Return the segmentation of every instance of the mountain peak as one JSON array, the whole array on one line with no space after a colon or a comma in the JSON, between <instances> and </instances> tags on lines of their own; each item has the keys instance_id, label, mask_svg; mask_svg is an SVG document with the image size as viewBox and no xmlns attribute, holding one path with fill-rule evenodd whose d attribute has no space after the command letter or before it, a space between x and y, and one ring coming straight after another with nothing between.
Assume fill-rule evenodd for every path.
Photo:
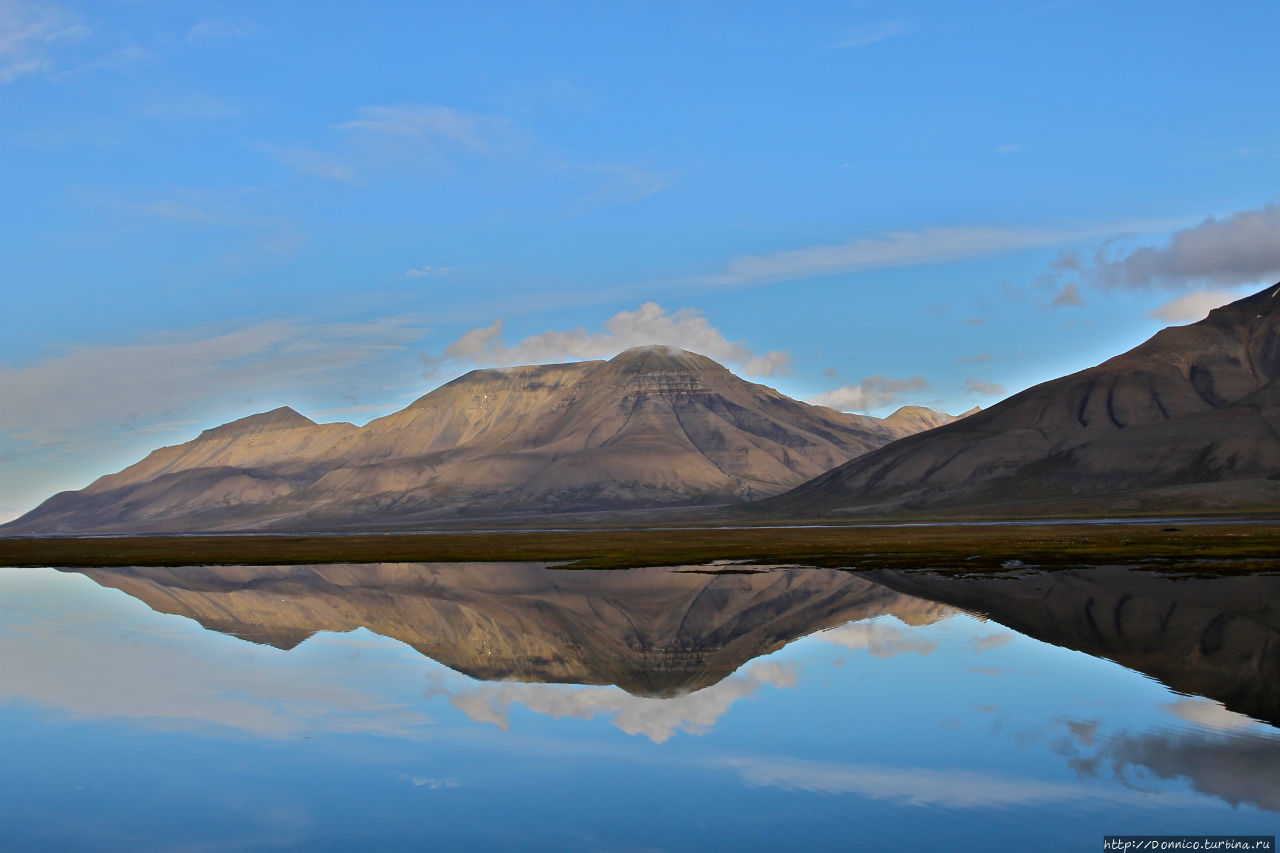
<instances>
[{"instance_id":1,"label":"mountain peak","mask_svg":"<svg viewBox=\"0 0 1280 853\"><path fill-rule=\"evenodd\" d=\"M726 371L724 367L717 362L705 356L672 346L660 345L633 346L609 360L609 364L622 369L648 372L664 370L693 371Z\"/></svg>"},{"instance_id":2,"label":"mountain peak","mask_svg":"<svg viewBox=\"0 0 1280 853\"><path fill-rule=\"evenodd\" d=\"M315 422L286 405L269 411L248 416L211 429L204 430L199 436L197 440L230 438L242 435L311 426L316 426Z\"/></svg>"}]
</instances>

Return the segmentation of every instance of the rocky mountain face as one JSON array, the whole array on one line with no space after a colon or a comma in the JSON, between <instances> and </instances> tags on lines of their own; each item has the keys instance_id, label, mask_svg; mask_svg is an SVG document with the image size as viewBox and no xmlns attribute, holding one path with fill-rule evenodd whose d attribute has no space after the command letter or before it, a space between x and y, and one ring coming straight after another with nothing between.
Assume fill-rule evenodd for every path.
<instances>
[{"instance_id":1,"label":"rocky mountain face","mask_svg":"<svg viewBox=\"0 0 1280 853\"><path fill-rule=\"evenodd\" d=\"M770 653L807 633L889 613L910 624L928 624L953 613L950 608L901 594L847 572L789 568L719 575L698 567L603 571L559 570L529 563L498 564L400 564L93 569L81 571L101 585L119 589L160 612L185 616L212 630L288 650L318 631L348 631L361 627L401 641L442 664L481 680L616 685L638 696L669 696L713 685L755 657Z\"/></svg>"},{"instance_id":2,"label":"rocky mountain face","mask_svg":"<svg viewBox=\"0 0 1280 853\"><path fill-rule=\"evenodd\" d=\"M159 449L132 467L100 479L81 491L60 493L5 528L9 532L148 532L356 527L372 524L408 525L443 518L742 502L783 492L852 458L948 417L928 410L902 410L884 421L801 403L764 386L744 381L709 358L664 346L631 349L610 360L473 371L420 398L405 409L359 428L349 424L317 424L286 407L212 428L186 444Z\"/></svg>"},{"instance_id":3,"label":"rocky mountain face","mask_svg":"<svg viewBox=\"0 0 1280 853\"><path fill-rule=\"evenodd\" d=\"M1033 387L987 410L863 455L776 499L763 502L762 509L778 513L863 515L920 510L1062 511L1203 509L1275 507L1280 501L1280 293L1279 285L1211 312L1201 323L1164 329L1141 346L1092 368Z\"/></svg>"}]
</instances>

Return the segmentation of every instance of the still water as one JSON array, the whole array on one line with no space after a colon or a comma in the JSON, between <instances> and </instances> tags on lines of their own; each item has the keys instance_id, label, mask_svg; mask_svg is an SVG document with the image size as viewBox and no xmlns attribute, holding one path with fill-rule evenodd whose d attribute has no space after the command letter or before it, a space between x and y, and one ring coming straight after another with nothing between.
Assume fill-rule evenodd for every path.
<instances>
[{"instance_id":1,"label":"still water","mask_svg":"<svg viewBox=\"0 0 1280 853\"><path fill-rule=\"evenodd\" d=\"M590 573L529 564L383 564L228 568L0 569L0 753L7 769L0 804L0 850L922 850L1100 850L1103 834L1274 834L1280 813L1280 577L1187 578L1110 568L966 578L920 573L692 567Z\"/></svg>"}]
</instances>

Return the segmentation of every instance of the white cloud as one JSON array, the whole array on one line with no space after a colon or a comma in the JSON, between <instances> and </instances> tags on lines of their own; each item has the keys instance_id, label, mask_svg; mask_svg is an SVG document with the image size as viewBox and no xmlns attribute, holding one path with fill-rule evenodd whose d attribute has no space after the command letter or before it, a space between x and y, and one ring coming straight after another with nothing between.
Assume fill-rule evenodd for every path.
<instances>
[{"instance_id":1,"label":"white cloud","mask_svg":"<svg viewBox=\"0 0 1280 853\"><path fill-rule=\"evenodd\" d=\"M811 403L844 411L865 412L896 402L909 393L922 391L928 388L929 384L923 377L917 376L906 379L893 379L878 375L865 378L857 385L846 385L834 390L822 393L810 399Z\"/></svg>"},{"instance_id":2,"label":"white cloud","mask_svg":"<svg viewBox=\"0 0 1280 853\"><path fill-rule=\"evenodd\" d=\"M708 732L732 705L766 686L785 688L795 686L795 672L781 663L764 661L752 665L743 674L733 676L707 688L669 698L638 697L612 687L573 687L566 685L513 683L481 684L455 692L448 701L474 721L496 725L506 730L511 706L518 705L533 712L556 718L590 719L597 716L609 716L614 726L631 735L642 735L659 744L667 741L678 731L698 735Z\"/></svg>"},{"instance_id":3,"label":"white cloud","mask_svg":"<svg viewBox=\"0 0 1280 853\"><path fill-rule=\"evenodd\" d=\"M899 627L877 620L852 623L822 631L814 635L815 639L841 646L853 650L865 650L875 657L885 659L909 653L927 656L937 650L937 643L931 640L911 636Z\"/></svg>"},{"instance_id":4,"label":"white cloud","mask_svg":"<svg viewBox=\"0 0 1280 853\"><path fill-rule=\"evenodd\" d=\"M836 43L837 48L863 47L909 33L915 28L911 23L901 20L889 20L861 26L850 30L845 36Z\"/></svg>"},{"instance_id":5,"label":"white cloud","mask_svg":"<svg viewBox=\"0 0 1280 853\"><path fill-rule=\"evenodd\" d=\"M764 377L780 374L788 368L789 356L783 350L758 354L744 344L730 341L697 310L685 308L670 312L654 302L646 302L634 311L621 311L606 321L604 332L594 332L581 328L564 331L554 330L532 335L508 347L503 341L503 322L500 318L488 326L468 331L446 348L443 359L428 359L430 363L438 364L444 360L486 365L536 364L572 360L608 358L630 347L652 345L679 347L737 367L749 374Z\"/></svg>"},{"instance_id":6,"label":"white cloud","mask_svg":"<svg viewBox=\"0 0 1280 853\"><path fill-rule=\"evenodd\" d=\"M1167 323L1175 324L1196 322L1205 318L1210 311L1241 298L1241 294L1222 290L1209 290L1190 293L1166 303L1151 312L1149 316Z\"/></svg>"},{"instance_id":7,"label":"white cloud","mask_svg":"<svg viewBox=\"0 0 1280 853\"><path fill-rule=\"evenodd\" d=\"M998 146L994 149L997 153L1008 154L1021 152L1024 148L1023 143L1012 143Z\"/></svg>"},{"instance_id":8,"label":"white cloud","mask_svg":"<svg viewBox=\"0 0 1280 853\"><path fill-rule=\"evenodd\" d=\"M705 283L723 285L788 281L874 269L940 263L1006 251L1055 244L1074 235L1066 231L947 226L914 231L898 231L857 238L841 244L812 246L757 255L747 255L732 259L724 271L706 278Z\"/></svg>"},{"instance_id":9,"label":"white cloud","mask_svg":"<svg viewBox=\"0 0 1280 853\"><path fill-rule=\"evenodd\" d=\"M24 76L48 72L54 66L49 52L56 45L81 39L88 34L89 29L67 12L54 4L19 0L0 0L0 84L10 83Z\"/></svg>"},{"instance_id":10,"label":"white cloud","mask_svg":"<svg viewBox=\"0 0 1280 853\"><path fill-rule=\"evenodd\" d=\"M997 397L1004 397L1008 392L1003 386L997 383L973 377L968 377L965 381L965 393L973 393Z\"/></svg>"}]
</instances>

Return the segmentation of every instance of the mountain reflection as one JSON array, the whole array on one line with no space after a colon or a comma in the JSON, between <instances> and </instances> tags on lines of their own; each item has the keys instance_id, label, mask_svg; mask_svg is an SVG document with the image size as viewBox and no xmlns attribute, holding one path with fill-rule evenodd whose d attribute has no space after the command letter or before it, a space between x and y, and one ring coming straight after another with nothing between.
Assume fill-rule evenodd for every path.
<instances>
[{"instance_id":1,"label":"mountain reflection","mask_svg":"<svg viewBox=\"0 0 1280 853\"><path fill-rule=\"evenodd\" d=\"M439 663L479 680L616 686L642 697L670 697L713 686L752 660L814 631L889 614L908 624L927 624L951 614L953 610L848 572L791 568L725 573L715 567L613 571L556 570L539 564L346 564L307 566L135 568L81 570L99 584L124 591L159 612L189 617L209 629L288 650L318 631L348 631L361 627L403 642Z\"/></svg>"},{"instance_id":2,"label":"mountain reflection","mask_svg":"<svg viewBox=\"0 0 1280 853\"><path fill-rule=\"evenodd\" d=\"M1075 571L1037 572L981 578L905 572L872 572L866 575L890 588L983 615L1035 639L1110 660L1154 678L1178 692L1213 698L1230 710L1275 725L1280 725L1280 577L1259 575L1194 578L1111 567Z\"/></svg>"},{"instance_id":3,"label":"mountain reflection","mask_svg":"<svg viewBox=\"0 0 1280 853\"><path fill-rule=\"evenodd\" d=\"M867 621L889 613L910 626L932 623L959 609L978 613L1033 638L1108 659L1151 676L1179 692L1214 698L1231 710L1276 725L1280 720L1280 578L1258 575L1192 579L1120 569L1096 569L979 577L899 572L853 572L797 568L742 570L713 566L605 571L563 570L526 562L495 564L401 564L83 569L96 583L124 591L160 612L190 617L206 628L288 650L318 631L348 631L361 627L400 641L456 671L483 681L615 685L639 697L671 697L715 685L753 659L821 629L832 642L863 647L880 656L927 649L897 629Z\"/></svg>"}]
</instances>

